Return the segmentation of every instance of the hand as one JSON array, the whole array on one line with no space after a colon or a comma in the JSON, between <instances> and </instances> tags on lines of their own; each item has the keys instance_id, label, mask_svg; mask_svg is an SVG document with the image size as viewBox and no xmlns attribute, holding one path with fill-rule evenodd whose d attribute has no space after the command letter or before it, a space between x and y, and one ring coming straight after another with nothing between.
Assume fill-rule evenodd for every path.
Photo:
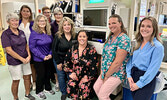
<instances>
[{"instance_id":1,"label":"hand","mask_svg":"<svg viewBox=\"0 0 167 100\"><path fill-rule=\"evenodd\" d=\"M81 79L82 83L84 83L88 82L88 76L87 75L83 75L85 76Z\"/></svg>"},{"instance_id":2,"label":"hand","mask_svg":"<svg viewBox=\"0 0 167 100\"><path fill-rule=\"evenodd\" d=\"M49 60L49 59L46 55L44 58L44 61Z\"/></svg>"},{"instance_id":3,"label":"hand","mask_svg":"<svg viewBox=\"0 0 167 100\"><path fill-rule=\"evenodd\" d=\"M137 83L133 83L132 86L133 87L129 90L134 91L135 91L139 89L139 87L135 84Z\"/></svg>"},{"instance_id":4,"label":"hand","mask_svg":"<svg viewBox=\"0 0 167 100\"><path fill-rule=\"evenodd\" d=\"M134 84L134 82L131 76L129 79L128 77L128 80L130 88L132 88L132 84Z\"/></svg>"},{"instance_id":5,"label":"hand","mask_svg":"<svg viewBox=\"0 0 167 100\"><path fill-rule=\"evenodd\" d=\"M29 63L31 58L31 56L29 56L26 58L26 62Z\"/></svg>"},{"instance_id":6,"label":"hand","mask_svg":"<svg viewBox=\"0 0 167 100\"><path fill-rule=\"evenodd\" d=\"M102 72L99 76L101 80L103 80L102 77Z\"/></svg>"},{"instance_id":7,"label":"hand","mask_svg":"<svg viewBox=\"0 0 167 100\"><path fill-rule=\"evenodd\" d=\"M25 58L22 58L21 61L23 64L27 64L27 62Z\"/></svg>"},{"instance_id":8,"label":"hand","mask_svg":"<svg viewBox=\"0 0 167 100\"><path fill-rule=\"evenodd\" d=\"M64 70L66 72L68 72L68 68L64 67L63 71Z\"/></svg>"},{"instance_id":9,"label":"hand","mask_svg":"<svg viewBox=\"0 0 167 100\"><path fill-rule=\"evenodd\" d=\"M78 76L77 78L76 73L73 72L68 76L74 80L78 80Z\"/></svg>"},{"instance_id":10,"label":"hand","mask_svg":"<svg viewBox=\"0 0 167 100\"><path fill-rule=\"evenodd\" d=\"M62 64L61 63L57 65L57 69L61 71L62 69Z\"/></svg>"},{"instance_id":11,"label":"hand","mask_svg":"<svg viewBox=\"0 0 167 100\"><path fill-rule=\"evenodd\" d=\"M103 80L103 83L105 83L109 77L107 77L105 76Z\"/></svg>"},{"instance_id":12,"label":"hand","mask_svg":"<svg viewBox=\"0 0 167 100\"><path fill-rule=\"evenodd\" d=\"M52 57L52 55L50 53L47 57L49 58L47 59L51 59Z\"/></svg>"}]
</instances>

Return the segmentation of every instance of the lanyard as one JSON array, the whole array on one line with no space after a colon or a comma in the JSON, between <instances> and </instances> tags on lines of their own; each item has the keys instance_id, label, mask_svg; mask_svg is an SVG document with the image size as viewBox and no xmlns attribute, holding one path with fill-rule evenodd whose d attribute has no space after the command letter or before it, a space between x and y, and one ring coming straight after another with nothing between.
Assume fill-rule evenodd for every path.
<instances>
[{"instance_id":1,"label":"lanyard","mask_svg":"<svg viewBox=\"0 0 167 100\"><path fill-rule=\"evenodd\" d=\"M122 32L121 31L117 37L113 40L113 42L112 41L113 36L111 39L111 43L110 41L111 45L117 38Z\"/></svg>"}]
</instances>

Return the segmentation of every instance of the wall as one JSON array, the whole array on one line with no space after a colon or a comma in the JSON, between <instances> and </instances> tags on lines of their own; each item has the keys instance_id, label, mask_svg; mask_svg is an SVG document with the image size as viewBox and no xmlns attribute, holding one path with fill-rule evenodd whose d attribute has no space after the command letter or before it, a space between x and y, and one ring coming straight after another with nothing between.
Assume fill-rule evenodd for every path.
<instances>
[{"instance_id":1,"label":"wall","mask_svg":"<svg viewBox=\"0 0 167 100\"><path fill-rule=\"evenodd\" d=\"M22 2L33 3L35 1L33 0L1 0L1 3L12 2Z\"/></svg>"},{"instance_id":2,"label":"wall","mask_svg":"<svg viewBox=\"0 0 167 100\"><path fill-rule=\"evenodd\" d=\"M56 0L45 0L46 6L50 7L52 4L55 4ZM40 1L42 0L38 0Z\"/></svg>"},{"instance_id":3,"label":"wall","mask_svg":"<svg viewBox=\"0 0 167 100\"><path fill-rule=\"evenodd\" d=\"M131 6L132 0L121 0L121 2L125 4L127 8L131 8Z\"/></svg>"},{"instance_id":4,"label":"wall","mask_svg":"<svg viewBox=\"0 0 167 100\"><path fill-rule=\"evenodd\" d=\"M55 0L38 0L39 6L41 4L49 7L57 1ZM26 3L34 3L34 0L1 0L1 3L12 2L23 2L23 4Z\"/></svg>"},{"instance_id":5,"label":"wall","mask_svg":"<svg viewBox=\"0 0 167 100\"><path fill-rule=\"evenodd\" d=\"M0 6L0 34L2 30L2 17L1 16L2 12L1 7L2 9L1 5ZM1 0L0 1L0 3L1 4Z\"/></svg>"}]
</instances>

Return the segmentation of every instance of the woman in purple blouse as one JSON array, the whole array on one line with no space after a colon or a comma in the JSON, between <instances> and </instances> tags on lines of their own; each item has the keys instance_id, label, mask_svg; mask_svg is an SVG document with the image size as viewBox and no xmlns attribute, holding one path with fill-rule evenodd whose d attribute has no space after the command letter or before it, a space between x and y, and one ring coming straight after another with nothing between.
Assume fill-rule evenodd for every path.
<instances>
[{"instance_id":1,"label":"woman in purple blouse","mask_svg":"<svg viewBox=\"0 0 167 100\"><path fill-rule=\"evenodd\" d=\"M18 97L18 89L20 80L22 77L23 76L25 88L25 97L30 100L35 100L35 99L30 93L30 78L31 72L30 61L31 57L28 45L27 44L26 37L23 31L18 29L19 23L19 18L17 14L12 13L8 13L6 17L7 21L7 22L9 25L8 29L7 29L2 33L1 40L3 48L5 48L5 49L7 53L7 59L9 71L13 81L12 80L12 85L11 89L14 99L15 100L19 100Z\"/></svg>"},{"instance_id":2,"label":"woman in purple blouse","mask_svg":"<svg viewBox=\"0 0 167 100\"><path fill-rule=\"evenodd\" d=\"M30 36L29 41L30 50L31 50L34 62L34 66L36 71L37 76L36 79L36 93L38 97L42 99L46 99L46 97L43 91L45 88L45 91L53 95L55 93L51 88L50 80L50 76L52 60L52 54L51 50L52 42L53 38L52 38L50 29L50 25L47 19L44 15L38 15L35 20L32 28L33 30Z\"/></svg>"}]
</instances>

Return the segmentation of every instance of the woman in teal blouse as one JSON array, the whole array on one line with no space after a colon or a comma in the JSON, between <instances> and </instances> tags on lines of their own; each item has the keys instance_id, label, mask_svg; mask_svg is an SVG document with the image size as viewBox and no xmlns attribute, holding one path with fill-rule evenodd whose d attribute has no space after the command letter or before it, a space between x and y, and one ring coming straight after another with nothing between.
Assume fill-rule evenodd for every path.
<instances>
[{"instance_id":1,"label":"woman in teal blouse","mask_svg":"<svg viewBox=\"0 0 167 100\"><path fill-rule=\"evenodd\" d=\"M124 27L122 20L120 16L115 14L116 15L112 15L109 19L109 28L111 32L110 33L107 40L104 45L102 56L101 74L97 80L94 85L94 89L97 95L100 100L110 100L109 95L116 89L119 84L124 81L126 76L125 69L126 64L129 57L130 51L130 40L128 36L126 35L127 33Z\"/></svg>"},{"instance_id":2,"label":"woman in teal blouse","mask_svg":"<svg viewBox=\"0 0 167 100\"><path fill-rule=\"evenodd\" d=\"M158 25L156 19L152 17L145 17L141 22L139 25L139 31L136 36L135 38L137 42L137 44L136 48L127 64L126 69L128 79L130 87L130 89L132 92L133 100L150 100L152 95L154 91L156 80L155 76L157 74L164 56L164 48L162 44L158 33Z\"/></svg>"}]
</instances>

